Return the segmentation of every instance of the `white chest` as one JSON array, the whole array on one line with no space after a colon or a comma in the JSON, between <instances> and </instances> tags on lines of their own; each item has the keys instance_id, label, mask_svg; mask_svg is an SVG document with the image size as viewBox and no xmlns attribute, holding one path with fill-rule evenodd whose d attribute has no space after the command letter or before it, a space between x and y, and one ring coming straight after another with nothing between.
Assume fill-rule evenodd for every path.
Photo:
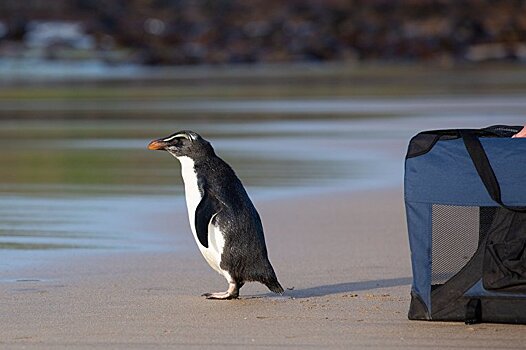
<instances>
[{"instance_id":1,"label":"white chest","mask_svg":"<svg viewBox=\"0 0 526 350\"><path fill-rule=\"evenodd\" d=\"M194 162L191 158L187 157L177 157L181 164L182 177L183 179L185 190L185 195L191 229L196 237L195 222L195 213L196 209L202 198L198 185L197 176L194 166Z\"/></svg>"},{"instance_id":2,"label":"white chest","mask_svg":"<svg viewBox=\"0 0 526 350\"><path fill-rule=\"evenodd\" d=\"M195 216L196 210L202 198L198 185L197 175L195 171L194 162L191 158L183 156L184 157L177 157L181 164L182 177L184 183L187 208L190 226L195 240L203 256L210 266L219 273L224 274L225 272L220 268L221 256L224 246L224 238L222 232L217 228L212 225L208 225L208 249L201 244L197 236L195 225Z\"/></svg>"}]
</instances>

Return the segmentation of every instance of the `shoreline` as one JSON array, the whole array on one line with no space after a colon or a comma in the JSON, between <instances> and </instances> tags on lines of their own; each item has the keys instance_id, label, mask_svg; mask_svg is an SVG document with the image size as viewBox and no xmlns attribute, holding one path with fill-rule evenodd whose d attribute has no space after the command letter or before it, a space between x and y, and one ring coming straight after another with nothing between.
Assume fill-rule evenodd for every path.
<instances>
[{"instance_id":1,"label":"shoreline","mask_svg":"<svg viewBox=\"0 0 526 350\"><path fill-rule=\"evenodd\" d=\"M29 270L26 281L0 280L0 294L4 297L0 306L0 348L123 348L238 348L250 346L261 348L364 348L401 349L411 347L441 348L448 347L471 348L521 348L526 340L525 326L486 324L469 326L459 323L437 323L407 321L411 273L402 192L400 187L392 189L321 194L295 198L254 201L263 219L269 256L281 283L286 290L284 296L272 295L262 284L250 283L243 287L239 300L225 301L206 300L199 294L226 289L226 281L209 268L199 253L187 226L186 212L167 217L162 214L149 218L149 225L169 226L176 234L171 237L182 244L192 245L192 249L161 252L141 252L81 258Z\"/></svg>"},{"instance_id":2,"label":"shoreline","mask_svg":"<svg viewBox=\"0 0 526 350\"><path fill-rule=\"evenodd\" d=\"M150 236L143 234L121 239L115 246L100 246L101 240L93 237L92 248L77 247L57 249L29 250L33 262L20 262L14 263L9 257L16 257L20 253L20 249L5 250L6 261L11 264L4 267L0 282L8 280L15 281L19 279L39 280L38 276L27 275L18 275L19 272L40 270L60 264L64 260L88 260L128 254L135 255L162 254L171 252L199 254L193 241L188 223L187 211L184 197L179 196L162 196L162 203L172 205L160 211L151 210L140 213L133 218L136 223L156 232ZM333 186L314 186L310 188L301 187L284 190L278 188L248 189L249 195L257 208L273 207L274 203L282 201L294 203L318 196L329 197L334 195L341 196L342 192ZM343 192L348 195L359 194L368 192L391 191L395 190L394 185L378 181L369 185L357 184L353 185L342 183ZM155 196L148 200L148 203L157 200ZM175 228L170 228L173 224Z\"/></svg>"}]
</instances>

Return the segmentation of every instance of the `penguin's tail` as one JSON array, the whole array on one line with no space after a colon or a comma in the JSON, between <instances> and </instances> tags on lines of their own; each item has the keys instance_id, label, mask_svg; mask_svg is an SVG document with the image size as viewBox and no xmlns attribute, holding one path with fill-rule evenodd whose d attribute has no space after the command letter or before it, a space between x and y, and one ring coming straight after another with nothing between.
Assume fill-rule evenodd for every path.
<instances>
[{"instance_id":1,"label":"penguin's tail","mask_svg":"<svg viewBox=\"0 0 526 350\"><path fill-rule=\"evenodd\" d=\"M273 278L271 279L264 282L264 283L267 287L267 288L273 292L278 294L282 294L284 293L284 289L283 288L278 281L277 278Z\"/></svg>"}]
</instances>

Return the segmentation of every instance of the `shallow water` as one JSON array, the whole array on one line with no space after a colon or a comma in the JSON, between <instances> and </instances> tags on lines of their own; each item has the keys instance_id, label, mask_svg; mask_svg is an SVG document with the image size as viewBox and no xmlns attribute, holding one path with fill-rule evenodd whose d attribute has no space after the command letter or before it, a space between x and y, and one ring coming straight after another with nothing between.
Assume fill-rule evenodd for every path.
<instances>
[{"instance_id":1,"label":"shallow water","mask_svg":"<svg viewBox=\"0 0 526 350\"><path fill-rule=\"evenodd\" d=\"M101 106L100 116L92 102L91 107L95 112L88 118L77 118L73 115L48 120L29 118L0 120L0 254L0 268L36 263L52 258L81 254L148 249L184 249L179 246L167 246L162 238L170 229L153 228L147 222L161 205L167 212L185 210L178 162L166 153L149 151L145 147L151 139L162 137L181 129L192 129L211 141L219 155L232 165L255 200L323 191L360 190L401 186L405 146L412 135L423 129L466 127L481 127L493 124L522 124L526 118L521 116L524 103L516 96L510 99L498 95L492 97L448 98L429 104L429 97L394 100L368 98L365 104L346 103L332 104L326 100L309 99L310 103L299 105L297 100L281 100L279 104L230 100L226 102L196 101L186 105L173 117L109 118ZM225 108L230 112L237 110L257 113L245 118L221 118ZM193 113L204 112L214 112L203 118L194 118ZM350 108L349 115L342 114L342 109ZM309 117L297 116L303 109ZM292 109L295 115L281 115ZM352 105L360 109L353 112ZM191 114L183 108L193 109Z\"/></svg>"},{"instance_id":2,"label":"shallow water","mask_svg":"<svg viewBox=\"0 0 526 350\"><path fill-rule=\"evenodd\" d=\"M353 123L343 120L292 120L270 121L254 119L249 121L156 121L149 123L131 120L61 121L0 121L0 162L5 165L0 168L0 250L5 258L0 261L0 265L29 264L50 255L61 255L73 250L78 253L146 249L177 249L177 247L166 247L156 233L142 222L160 206L176 211L185 210L178 161L166 153L149 151L145 147L151 139L165 136L178 129L191 129L199 132L212 142L218 154L233 166L253 198L258 199L332 189L338 186L371 187L393 182L377 169L377 160L385 158L384 168L390 173L396 163L389 155L360 145L374 130L355 129Z\"/></svg>"}]
</instances>

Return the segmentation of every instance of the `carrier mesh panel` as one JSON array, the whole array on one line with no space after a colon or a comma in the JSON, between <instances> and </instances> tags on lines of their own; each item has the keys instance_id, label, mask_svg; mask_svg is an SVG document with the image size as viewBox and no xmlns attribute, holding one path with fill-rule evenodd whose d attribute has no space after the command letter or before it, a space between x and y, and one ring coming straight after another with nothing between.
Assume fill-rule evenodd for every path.
<instances>
[{"instance_id":1,"label":"carrier mesh panel","mask_svg":"<svg viewBox=\"0 0 526 350\"><path fill-rule=\"evenodd\" d=\"M478 246L480 230L480 208L476 207L441 205L432 205L432 276L431 281L433 285L443 284L462 269L476 251Z\"/></svg>"}]
</instances>

